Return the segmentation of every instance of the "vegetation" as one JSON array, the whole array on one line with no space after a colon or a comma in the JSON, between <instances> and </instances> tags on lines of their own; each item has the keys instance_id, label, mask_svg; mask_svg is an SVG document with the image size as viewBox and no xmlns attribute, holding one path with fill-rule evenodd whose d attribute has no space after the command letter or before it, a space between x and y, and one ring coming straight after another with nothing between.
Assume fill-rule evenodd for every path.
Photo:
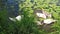
<instances>
[{"instance_id":1,"label":"vegetation","mask_svg":"<svg viewBox=\"0 0 60 34\"><path fill-rule=\"evenodd\" d=\"M20 0L19 5L19 9L20 7L19 11L19 15L20 14L24 15L22 19L20 20L22 21L15 21L17 22L10 21L8 15L6 5L3 4L1 0L0 1L0 7L2 8L0 12L0 34L60 34L60 22L59 24L60 20L60 6L57 6L57 4L58 0L23 0L25 1ZM37 24L34 22L37 20L34 14L33 15L34 10L39 9L44 10L52 14L53 19L56 19L58 21L51 26L52 31L49 30L48 32L45 30L38 28ZM40 27L41 27L41 26L40 25Z\"/></svg>"}]
</instances>

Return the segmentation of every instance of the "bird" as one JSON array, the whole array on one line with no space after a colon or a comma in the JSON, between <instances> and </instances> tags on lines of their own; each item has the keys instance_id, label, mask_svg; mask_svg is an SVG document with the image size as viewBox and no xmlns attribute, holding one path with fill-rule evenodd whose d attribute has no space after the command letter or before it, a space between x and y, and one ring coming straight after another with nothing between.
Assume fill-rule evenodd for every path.
<instances>
[{"instance_id":1,"label":"bird","mask_svg":"<svg viewBox=\"0 0 60 34\"><path fill-rule=\"evenodd\" d=\"M44 10L35 10L34 13L36 16L40 18L40 17L46 19L47 18L51 18L53 16L51 14Z\"/></svg>"},{"instance_id":2,"label":"bird","mask_svg":"<svg viewBox=\"0 0 60 34\"><path fill-rule=\"evenodd\" d=\"M45 18L46 20L46 15L42 13L37 13L35 14L39 17Z\"/></svg>"},{"instance_id":3,"label":"bird","mask_svg":"<svg viewBox=\"0 0 60 34\"><path fill-rule=\"evenodd\" d=\"M42 21L37 21L37 25L45 25L43 24L48 25L52 23L58 21L56 20L50 19L46 19Z\"/></svg>"},{"instance_id":4,"label":"bird","mask_svg":"<svg viewBox=\"0 0 60 34\"><path fill-rule=\"evenodd\" d=\"M21 15L16 16L18 17L13 18L9 17L10 20L13 21L17 21L15 20L20 21L22 17L21 16Z\"/></svg>"},{"instance_id":5,"label":"bird","mask_svg":"<svg viewBox=\"0 0 60 34\"><path fill-rule=\"evenodd\" d=\"M55 24L53 23L57 21L58 20L50 19L47 19L43 20L42 24L43 22L42 29L44 29L45 31L49 31L51 28L52 24Z\"/></svg>"},{"instance_id":6,"label":"bird","mask_svg":"<svg viewBox=\"0 0 60 34\"><path fill-rule=\"evenodd\" d=\"M40 28L46 30L44 31L49 31L50 30L53 23L54 22L58 21L57 20L51 19L45 19L41 22L42 21L37 21L37 26L38 24L39 28L42 27Z\"/></svg>"},{"instance_id":7,"label":"bird","mask_svg":"<svg viewBox=\"0 0 60 34\"><path fill-rule=\"evenodd\" d=\"M50 12L43 10L42 9L43 12L42 13L44 14L49 18L53 17L52 16Z\"/></svg>"},{"instance_id":8,"label":"bird","mask_svg":"<svg viewBox=\"0 0 60 34\"><path fill-rule=\"evenodd\" d=\"M50 24L57 21L57 20L50 19L47 19L43 20L43 23L46 24Z\"/></svg>"}]
</instances>

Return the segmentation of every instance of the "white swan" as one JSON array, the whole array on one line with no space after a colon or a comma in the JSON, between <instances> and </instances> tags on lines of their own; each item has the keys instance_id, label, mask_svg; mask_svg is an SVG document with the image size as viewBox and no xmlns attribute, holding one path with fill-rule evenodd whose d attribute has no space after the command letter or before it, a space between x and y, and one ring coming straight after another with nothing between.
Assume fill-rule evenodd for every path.
<instances>
[{"instance_id":1,"label":"white swan","mask_svg":"<svg viewBox=\"0 0 60 34\"><path fill-rule=\"evenodd\" d=\"M20 15L14 18L9 17L10 20L12 21L16 21L16 20L20 21L21 20L21 16Z\"/></svg>"}]
</instances>

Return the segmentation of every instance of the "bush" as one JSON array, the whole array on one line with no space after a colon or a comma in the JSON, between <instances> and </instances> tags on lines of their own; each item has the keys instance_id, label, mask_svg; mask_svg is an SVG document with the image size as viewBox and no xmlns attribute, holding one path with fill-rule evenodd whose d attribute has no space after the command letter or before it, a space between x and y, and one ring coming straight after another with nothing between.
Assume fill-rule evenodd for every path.
<instances>
[{"instance_id":1,"label":"bush","mask_svg":"<svg viewBox=\"0 0 60 34\"><path fill-rule=\"evenodd\" d=\"M59 22L60 22L60 16L59 15L60 15L60 6L58 6L56 4L58 0L56 1L56 0L34 0L32 1L32 0L25 0L25 1L22 1L20 0L20 2L23 2L19 4L19 7L20 8L19 11L20 11L19 13L21 12L22 15L23 15L23 18L21 19L21 21L16 21L16 22L11 21L8 18L6 7L4 4L5 8L3 7L3 9L0 11L0 34L57 34L57 33L60 34L59 32L60 32L60 23ZM35 15L33 14L34 10L36 10L36 9L44 9L45 11L47 11L51 13L54 19L59 20L55 23L52 26L51 29L55 31L51 31L51 32L49 31L49 32L47 32L38 28L37 24L35 22L36 21ZM2 5L2 4L1 5ZM2 7L2 6L1 6Z\"/></svg>"}]
</instances>

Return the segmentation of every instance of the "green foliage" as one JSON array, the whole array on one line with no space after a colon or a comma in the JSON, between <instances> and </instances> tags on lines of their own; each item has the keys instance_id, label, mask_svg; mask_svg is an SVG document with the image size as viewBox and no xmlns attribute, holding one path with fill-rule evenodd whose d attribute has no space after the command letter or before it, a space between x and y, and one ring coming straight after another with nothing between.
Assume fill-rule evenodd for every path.
<instances>
[{"instance_id":1,"label":"green foliage","mask_svg":"<svg viewBox=\"0 0 60 34\"><path fill-rule=\"evenodd\" d=\"M44 9L45 11L47 11L51 13L54 19L56 19L57 21L56 23L53 24L53 26L51 27L52 29L56 30L55 32L53 32L54 33L50 32L49 34L53 33L52 34L55 33L55 34L58 33L56 31L60 31L58 30L59 27L58 26L59 26L59 20L60 20L60 16L59 15L60 14L60 8L59 8L60 6L56 6L56 4L58 2L58 0L34 0L31 2L31 0L27 0L18 6L20 6L20 11L22 8L25 8L25 10L23 9L24 11L23 12L25 12L25 10L31 10L26 12L30 12L27 15L29 15L30 13L33 10L33 12L32 13L34 12L35 9ZM41 30L40 31L42 31L43 34L44 32ZM48 32L45 32L46 33L48 34ZM58 27L56 28L56 26ZM26 9L26 8L28 8ZM33 14L32 14L33 15Z\"/></svg>"},{"instance_id":2,"label":"green foliage","mask_svg":"<svg viewBox=\"0 0 60 34\"><path fill-rule=\"evenodd\" d=\"M20 9L19 10L22 12L23 17L20 22L19 21L13 22L8 20L8 17L7 16L6 6L3 7L3 9L0 11L0 34L60 34L60 6L56 6L56 4L58 0L25 0L25 1L23 1L22 3L19 4ZM51 31L51 32L46 32L47 31L41 30L40 28L38 28L37 24L34 22L38 19L35 18L35 15L33 13L35 9L44 9L45 11L47 11L51 13L54 19L56 19L58 21L52 25L51 29L55 31ZM0 7L2 7L2 4L0 3ZM0 2L1 2L1 1ZM4 7L5 7L5 8Z\"/></svg>"}]
</instances>

